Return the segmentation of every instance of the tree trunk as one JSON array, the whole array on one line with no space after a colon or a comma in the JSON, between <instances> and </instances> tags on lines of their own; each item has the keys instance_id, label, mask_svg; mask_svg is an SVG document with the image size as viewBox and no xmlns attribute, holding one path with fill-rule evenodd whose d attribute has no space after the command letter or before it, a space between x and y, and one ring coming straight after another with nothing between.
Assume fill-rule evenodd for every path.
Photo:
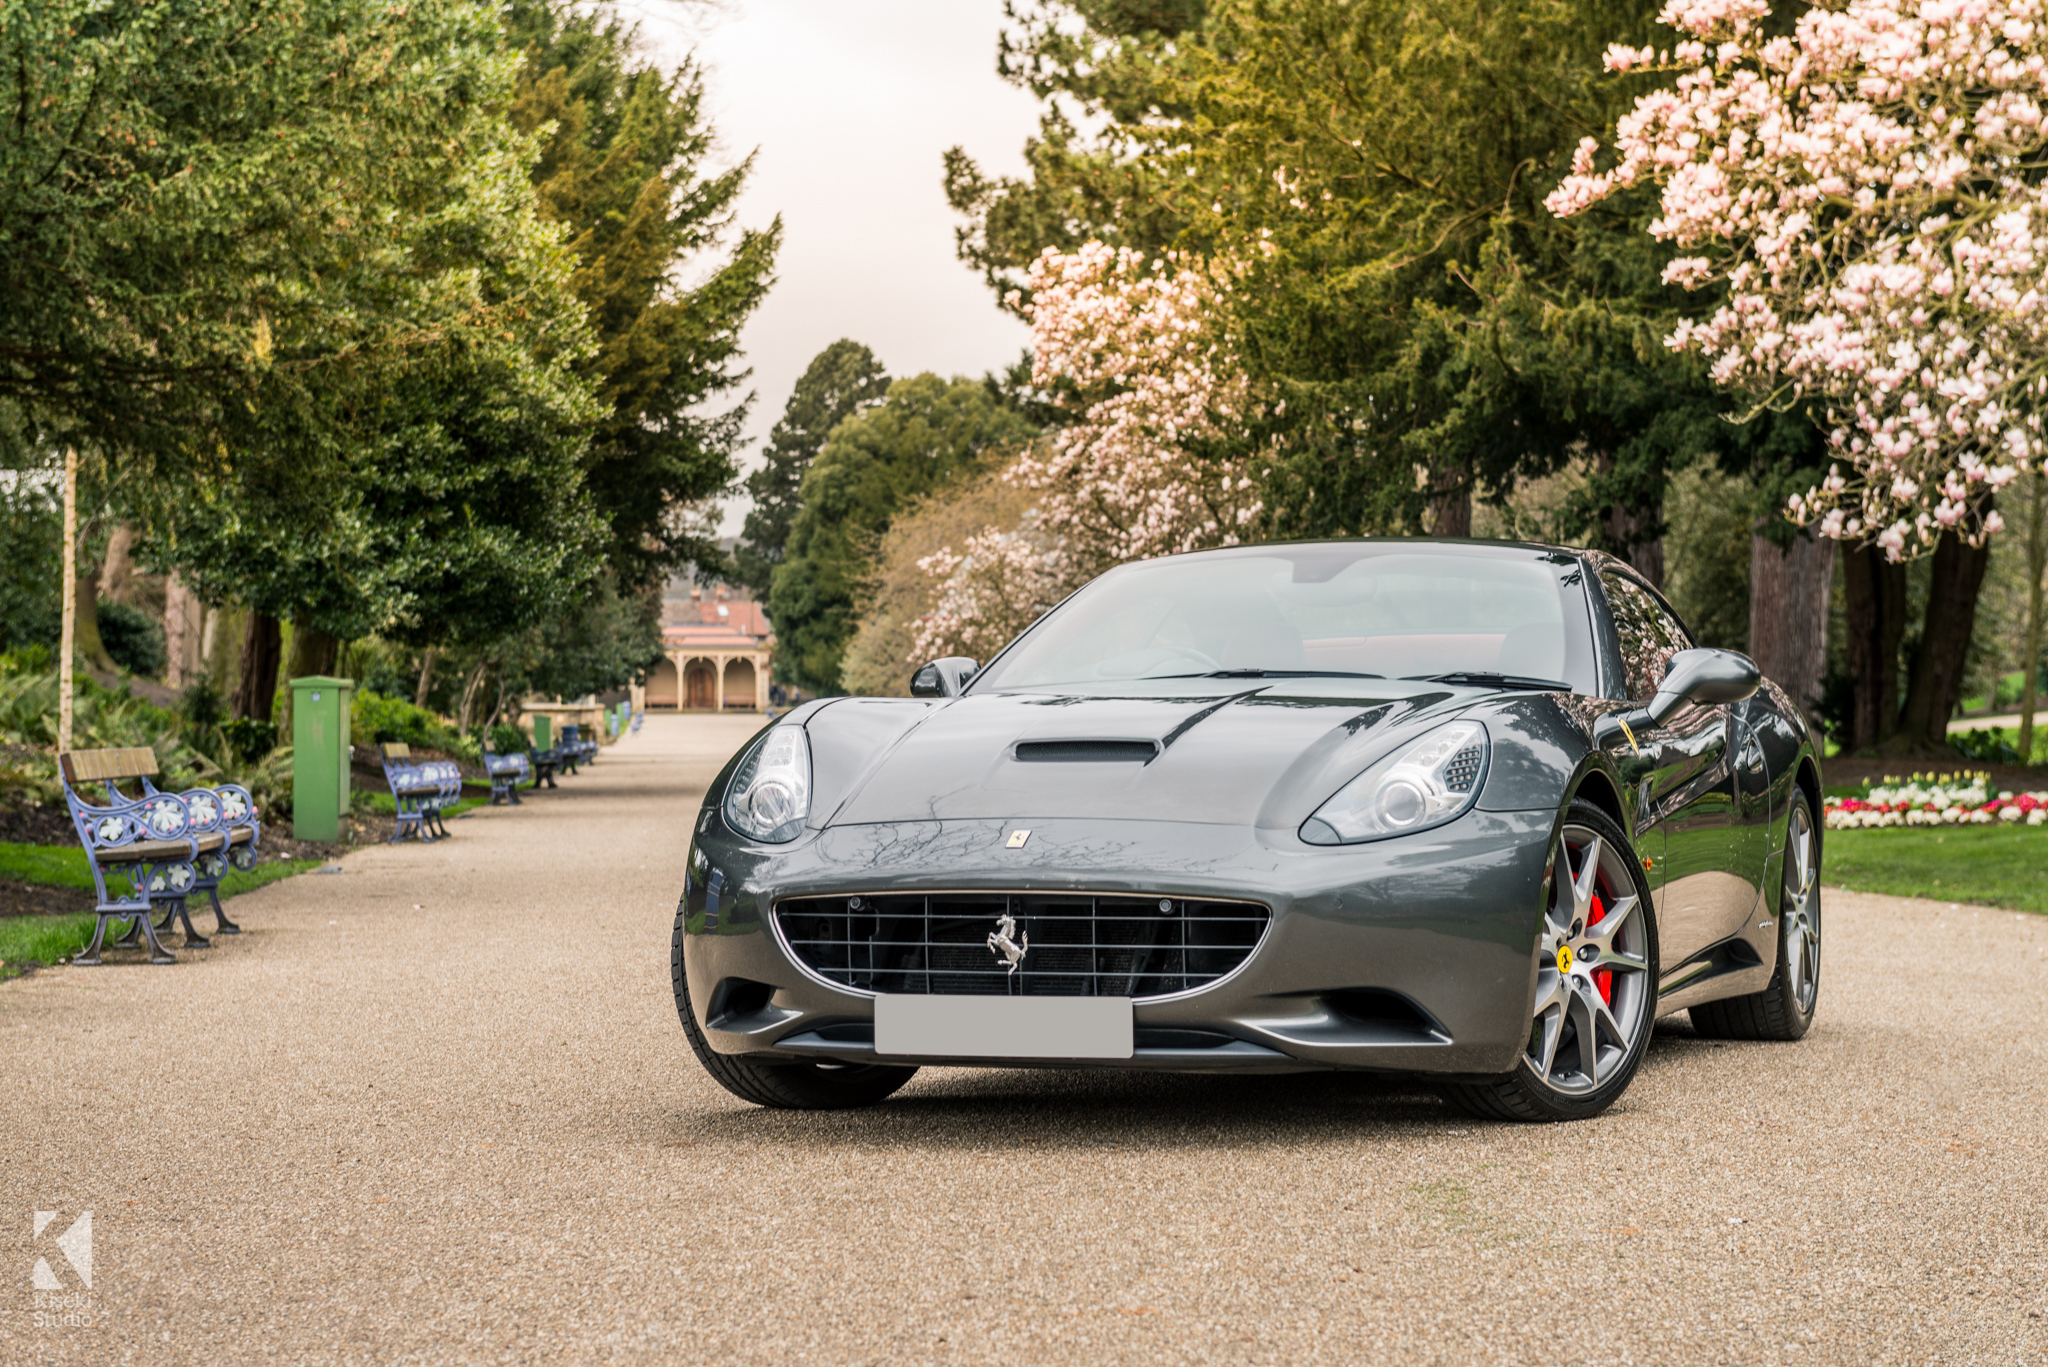
<instances>
[{"instance_id":1,"label":"tree trunk","mask_svg":"<svg viewBox=\"0 0 2048 1367\"><path fill-rule=\"evenodd\" d=\"M124 522L115 525L111 532L98 578L100 596L103 601L133 605L131 598L135 585L135 568L133 550L138 538L132 524Z\"/></svg>"},{"instance_id":2,"label":"tree trunk","mask_svg":"<svg viewBox=\"0 0 2048 1367\"><path fill-rule=\"evenodd\" d=\"M166 686L178 689L189 687L204 676L203 647L205 607L174 571L165 580L165 600L164 623L167 661L165 675Z\"/></svg>"},{"instance_id":3,"label":"tree trunk","mask_svg":"<svg viewBox=\"0 0 2048 1367\"><path fill-rule=\"evenodd\" d=\"M2018 747L2023 765L2032 763L2035 715L2038 698L2038 673L2043 638L2044 572L2048 572L2048 476L2037 472L2029 477L2029 514L2026 550L2028 570L2028 611L2022 667L2024 672Z\"/></svg>"},{"instance_id":4,"label":"tree trunk","mask_svg":"<svg viewBox=\"0 0 2048 1367\"><path fill-rule=\"evenodd\" d=\"M100 569L96 567L77 579L76 594L75 649L92 667L108 674L116 673L117 666L105 647L97 623Z\"/></svg>"},{"instance_id":5,"label":"tree trunk","mask_svg":"<svg viewBox=\"0 0 2048 1367\"><path fill-rule=\"evenodd\" d=\"M1761 535L1752 535L1749 652L1765 675L1780 685L1809 718L1817 722L1826 651L1826 631L1835 544L1802 529L1785 549Z\"/></svg>"},{"instance_id":6,"label":"tree trunk","mask_svg":"<svg viewBox=\"0 0 2048 1367\"><path fill-rule=\"evenodd\" d=\"M461 697L458 719L458 732L468 735L472 722L474 702L485 677L488 661L480 661L475 667L464 687Z\"/></svg>"},{"instance_id":7,"label":"tree trunk","mask_svg":"<svg viewBox=\"0 0 2048 1367\"><path fill-rule=\"evenodd\" d=\"M424 709L427 705L431 687L436 654L435 648L430 645L423 652L416 694L416 706Z\"/></svg>"},{"instance_id":8,"label":"tree trunk","mask_svg":"<svg viewBox=\"0 0 2048 1367\"><path fill-rule=\"evenodd\" d=\"M1900 753L1950 751L1946 726L1960 698L1981 588L1989 560L1989 546L1969 547L1953 531L1942 534L1933 557L1932 577L1919 648L1897 734L1890 747Z\"/></svg>"},{"instance_id":9,"label":"tree trunk","mask_svg":"<svg viewBox=\"0 0 2048 1367\"><path fill-rule=\"evenodd\" d=\"M270 721L272 716L282 648L279 619L252 609L248 615L241 651L240 673L233 701L234 716L240 718Z\"/></svg>"},{"instance_id":10,"label":"tree trunk","mask_svg":"<svg viewBox=\"0 0 2048 1367\"><path fill-rule=\"evenodd\" d=\"M202 649L205 674L217 694L232 705L232 691L239 676L239 667L247 616L244 610L232 606L208 609Z\"/></svg>"},{"instance_id":11,"label":"tree trunk","mask_svg":"<svg viewBox=\"0 0 2048 1367\"><path fill-rule=\"evenodd\" d=\"M1852 681L1854 704L1851 734L1841 742L1845 752L1880 746L1891 739L1899 723L1898 654L1907 621L1907 581L1905 565L1889 562L1881 550L1872 544L1844 550L1846 663Z\"/></svg>"},{"instance_id":12,"label":"tree trunk","mask_svg":"<svg viewBox=\"0 0 2048 1367\"><path fill-rule=\"evenodd\" d=\"M1432 536L1465 538L1471 535L1472 510L1471 493L1468 485L1462 482L1462 471L1445 472L1443 487L1432 488L1430 500ZM1454 478L1460 481L1454 486L1448 482Z\"/></svg>"}]
</instances>

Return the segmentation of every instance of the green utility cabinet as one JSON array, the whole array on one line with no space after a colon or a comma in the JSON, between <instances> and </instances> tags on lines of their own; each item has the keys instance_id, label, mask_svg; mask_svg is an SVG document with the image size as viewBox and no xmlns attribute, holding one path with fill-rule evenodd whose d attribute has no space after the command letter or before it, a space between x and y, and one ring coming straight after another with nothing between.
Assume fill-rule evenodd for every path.
<instances>
[{"instance_id":1,"label":"green utility cabinet","mask_svg":"<svg viewBox=\"0 0 2048 1367\"><path fill-rule=\"evenodd\" d=\"M532 722L533 746L536 751L545 751L552 748L552 719L546 715L535 715Z\"/></svg>"},{"instance_id":2,"label":"green utility cabinet","mask_svg":"<svg viewBox=\"0 0 2048 1367\"><path fill-rule=\"evenodd\" d=\"M293 832L296 839L326 842L339 840L342 818L350 806L351 704L355 681L330 677L312 676L290 680L293 693Z\"/></svg>"}]
</instances>

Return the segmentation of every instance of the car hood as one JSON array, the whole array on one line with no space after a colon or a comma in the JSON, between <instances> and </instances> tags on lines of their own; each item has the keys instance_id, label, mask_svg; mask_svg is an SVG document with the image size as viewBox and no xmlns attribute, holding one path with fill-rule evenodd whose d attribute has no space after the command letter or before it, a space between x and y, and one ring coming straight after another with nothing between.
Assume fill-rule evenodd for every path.
<instances>
[{"instance_id":1,"label":"car hood","mask_svg":"<svg viewBox=\"0 0 2048 1367\"><path fill-rule=\"evenodd\" d=\"M814 821L821 825L960 819L1028 820L1051 817L1185 821L1294 828L1362 768L1404 737L1469 706L1485 694L1441 685L1371 680L1192 680L1142 693L1059 692L974 694L937 704L861 698L826 707L806 720L821 762Z\"/></svg>"}]
</instances>

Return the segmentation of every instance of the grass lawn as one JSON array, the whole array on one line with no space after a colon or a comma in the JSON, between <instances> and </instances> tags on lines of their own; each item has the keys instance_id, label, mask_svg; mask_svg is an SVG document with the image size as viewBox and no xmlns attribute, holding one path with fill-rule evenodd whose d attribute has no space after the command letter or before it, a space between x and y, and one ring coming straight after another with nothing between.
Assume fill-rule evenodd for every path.
<instances>
[{"instance_id":1,"label":"grass lawn","mask_svg":"<svg viewBox=\"0 0 2048 1367\"><path fill-rule=\"evenodd\" d=\"M1995 825L1989 826L1831 830L1825 833L1823 882L1852 890L2048 912L2048 829Z\"/></svg>"},{"instance_id":2,"label":"grass lawn","mask_svg":"<svg viewBox=\"0 0 2048 1367\"><path fill-rule=\"evenodd\" d=\"M17 965L29 962L47 964L79 952L89 942L97 918L90 913L53 916L10 916L0 919L0 980L17 975ZM110 927L109 938L118 938L119 926Z\"/></svg>"},{"instance_id":3,"label":"grass lawn","mask_svg":"<svg viewBox=\"0 0 2048 1367\"><path fill-rule=\"evenodd\" d=\"M396 802L389 792L372 792L365 793L369 809L391 817L396 815ZM489 797L467 797L459 800L443 810L443 819L449 819L473 809L488 806Z\"/></svg>"},{"instance_id":4,"label":"grass lawn","mask_svg":"<svg viewBox=\"0 0 2048 1367\"><path fill-rule=\"evenodd\" d=\"M89 942L96 919L92 913L56 916L0 916L0 962L0 979L14 975L13 965L29 961L48 963L79 951ZM0 878L55 886L90 889L93 885L89 866L81 848L0 843ZM223 900L320 866L321 860L299 859L260 863L252 870L231 870L220 885Z\"/></svg>"}]
</instances>

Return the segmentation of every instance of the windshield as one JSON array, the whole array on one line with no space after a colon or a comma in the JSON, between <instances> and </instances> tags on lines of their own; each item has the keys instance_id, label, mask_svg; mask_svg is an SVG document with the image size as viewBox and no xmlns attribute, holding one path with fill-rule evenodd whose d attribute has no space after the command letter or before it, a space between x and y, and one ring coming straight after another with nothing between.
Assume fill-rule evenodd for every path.
<instances>
[{"instance_id":1,"label":"windshield","mask_svg":"<svg viewBox=\"0 0 2048 1367\"><path fill-rule=\"evenodd\" d=\"M1532 549L1390 541L1257 547L1142 562L1109 572L1082 589L1008 648L975 682L974 690L1213 676L1359 675L1397 679L1493 674L1566 683L1576 692L1595 692L1591 640L1578 560L1559 553Z\"/></svg>"}]
</instances>

